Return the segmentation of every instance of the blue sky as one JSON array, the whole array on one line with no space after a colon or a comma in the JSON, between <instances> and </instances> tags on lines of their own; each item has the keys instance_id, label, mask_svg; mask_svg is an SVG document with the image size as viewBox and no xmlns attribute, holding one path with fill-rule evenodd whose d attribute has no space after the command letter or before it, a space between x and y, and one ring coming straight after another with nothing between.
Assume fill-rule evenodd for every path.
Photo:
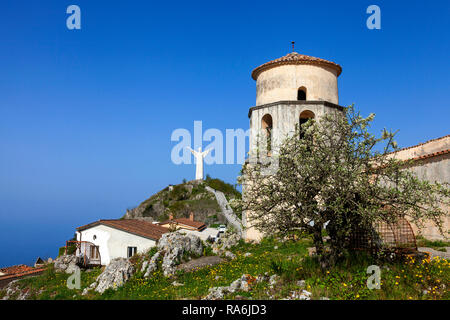
<instances>
[{"instance_id":1,"label":"blue sky","mask_svg":"<svg viewBox=\"0 0 450 320\"><path fill-rule=\"evenodd\" d=\"M120 218L127 208L135 206L165 186L194 178L194 165L173 165L169 154L175 143L170 141L172 130L179 128L193 129L193 120L202 120L204 129L248 128L247 110L255 104L255 84L249 74L260 64L287 54L290 50L290 42L295 40L297 52L334 61L344 67L339 82L340 105L354 104L366 115L373 111L377 116L372 130L377 133L384 127L400 130L397 139L400 146L408 146L449 134L450 63L449 58L450 5L448 1L261 1L72 1L5 1L0 4L0 266L32 262L36 256L55 257L58 247L73 235L75 227L103 218ZM206 173L234 184L241 165L210 165L205 168ZM81 8L82 30L66 29L66 7L75 3ZM381 30L366 29L366 7L376 3L381 9Z\"/></svg>"}]
</instances>

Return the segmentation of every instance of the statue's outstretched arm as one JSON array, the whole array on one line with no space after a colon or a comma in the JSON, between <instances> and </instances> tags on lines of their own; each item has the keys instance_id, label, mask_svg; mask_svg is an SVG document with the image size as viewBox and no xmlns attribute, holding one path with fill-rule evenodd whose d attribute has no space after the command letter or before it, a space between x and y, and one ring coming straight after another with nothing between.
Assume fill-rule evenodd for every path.
<instances>
[{"instance_id":1,"label":"statue's outstretched arm","mask_svg":"<svg viewBox=\"0 0 450 320\"><path fill-rule=\"evenodd\" d=\"M190 152L195 155L196 155L196 151L189 147L189 146L185 147L189 150L190 150Z\"/></svg>"}]
</instances>

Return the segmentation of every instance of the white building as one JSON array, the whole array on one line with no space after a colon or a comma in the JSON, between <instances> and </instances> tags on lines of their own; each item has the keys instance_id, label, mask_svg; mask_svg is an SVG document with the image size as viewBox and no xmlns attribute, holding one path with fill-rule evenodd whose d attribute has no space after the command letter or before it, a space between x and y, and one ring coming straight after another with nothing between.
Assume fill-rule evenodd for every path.
<instances>
[{"instance_id":1,"label":"white building","mask_svg":"<svg viewBox=\"0 0 450 320\"><path fill-rule=\"evenodd\" d=\"M105 265L109 264L112 259L119 258L128 258L137 253L144 253L156 245L156 241L159 240L164 233L168 232L168 229L152 223L140 220L126 219L128 220L101 220L76 228L77 244L78 248L77 255L85 255L92 264L98 264Z\"/></svg>"}]
</instances>

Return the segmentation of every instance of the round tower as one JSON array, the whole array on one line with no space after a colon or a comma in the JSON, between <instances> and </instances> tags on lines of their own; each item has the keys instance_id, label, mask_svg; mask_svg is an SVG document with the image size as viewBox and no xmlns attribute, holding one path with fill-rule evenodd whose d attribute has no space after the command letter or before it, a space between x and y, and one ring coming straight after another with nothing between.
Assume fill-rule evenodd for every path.
<instances>
[{"instance_id":1,"label":"round tower","mask_svg":"<svg viewBox=\"0 0 450 320\"><path fill-rule=\"evenodd\" d=\"M300 54L296 52L292 52L280 58L268 62L254 69L252 73L252 77L256 82L256 105L262 105L279 101L290 100L298 100L327 101L335 104L339 104L337 79L343 70L338 64L322 59Z\"/></svg>"},{"instance_id":2,"label":"round tower","mask_svg":"<svg viewBox=\"0 0 450 320\"><path fill-rule=\"evenodd\" d=\"M263 64L253 70L252 77L256 82L256 105L249 110L250 126L251 131L250 138L250 156L254 155L255 151L262 146L257 141L264 141L264 146L268 148L267 156L276 153L279 145L285 138L294 132L297 125L311 118L320 118L323 114L343 109L339 106L338 89L338 78L342 71L341 66L333 62L322 59L301 54L294 51L282 57Z\"/></svg>"}]
</instances>

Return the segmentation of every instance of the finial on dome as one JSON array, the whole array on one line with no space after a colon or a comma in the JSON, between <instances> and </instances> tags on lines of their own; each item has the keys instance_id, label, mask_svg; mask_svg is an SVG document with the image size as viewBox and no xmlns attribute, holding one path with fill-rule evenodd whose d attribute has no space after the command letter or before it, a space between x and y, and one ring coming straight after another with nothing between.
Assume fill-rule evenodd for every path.
<instances>
[{"instance_id":1,"label":"finial on dome","mask_svg":"<svg viewBox=\"0 0 450 320\"><path fill-rule=\"evenodd\" d=\"M292 52L295 52L295 47L294 49L295 45L295 41L291 41L292 47Z\"/></svg>"}]
</instances>

